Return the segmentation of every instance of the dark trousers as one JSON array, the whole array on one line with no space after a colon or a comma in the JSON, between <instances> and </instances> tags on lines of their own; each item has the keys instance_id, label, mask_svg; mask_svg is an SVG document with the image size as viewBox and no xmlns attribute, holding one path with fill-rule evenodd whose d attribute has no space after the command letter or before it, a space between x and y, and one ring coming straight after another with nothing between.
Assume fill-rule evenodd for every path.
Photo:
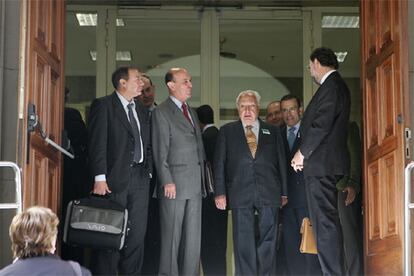
<instances>
[{"instance_id":1,"label":"dark trousers","mask_svg":"<svg viewBox=\"0 0 414 276\"><path fill-rule=\"evenodd\" d=\"M155 169L153 169L153 176L150 182L150 187L149 202L148 213L147 230L145 238L144 260L142 270L142 275L157 275L158 273L159 262L160 254L160 226L159 205L158 198L156 198L156 194L157 190L156 188L157 182L156 178Z\"/></svg>"},{"instance_id":2,"label":"dark trousers","mask_svg":"<svg viewBox=\"0 0 414 276\"><path fill-rule=\"evenodd\" d=\"M343 266L344 262L343 249L343 241L342 232L337 207L337 192L336 185L337 179L333 176L327 176L323 177L305 177L305 184L308 204L308 208L316 240L318 252L318 258L322 269L323 275L344 275L344 270Z\"/></svg>"},{"instance_id":3,"label":"dark trousers","mask_svg":"<svg viewBox=\"0 0 414 276\"><path fill-rule=\"evenodd\" d=\"M321 275L322 273L317 255L311 254L301 253L299 249L300 248L301 238L300 230L303 218L309 216L308 214L307 207L300 207L296 208L283 208L283 226L282 230L283 246L281 253L285 255L287 265L288 275Z\"/></svg>"},{"instance_id":4,"label":"dark trousers","mask_svg":"<svg viewBox=\"0 0 414 276\"><path fill-rule=\"evenodd\" d=\"M363 252L362 229L361 206L360 197L361 196L357 195L354 201L349 205L345 207L345 200L348 193L338 192L338 208L343 234L344 243L345 261L345 265L346 275L355 276L359 275L363 275Z\"/></svg>"},{"instance_id":5,"label":"dark trousers","mask_svg":"<svg viewBox=\"0 0 414 276\"><path fill-rule=\"evenodd\" d=\"M270 275L272 272L272 266L275 254L276 247L278 219L279 207L261 206L263 207L237 208L232 209L233 235L235 266L235 275ZM258 221L257 227L259 234L255 235L255 213L256 209L258 213L257 217ZM254 236L257 236L257 242Z\"/></svg>"},{"instance_id":6,"label":"dark trousers","mask_svg":"<svg viewBox=\"0 0 414 276\"><path fill-rule=\"evenodd\" d=\"M121 251L108 251L103 250L95 251L91 258L95 261L93 268L93 275L117 275L117 271L119 275L140 275L143 261L144 243L147 221L148 205L149 181L148 177L144 175L147 171L141 166L131 167L131 174L129 183L127 189L119 193L112 193L111 199L126 207L128 211L129 228L124 247Z\"/></svg>"},{"instance_id":7,"label":"dark trousers","mask_svg":"<svg viewBox=\"0 0 414 276\"><path fill-rule=\"evenodd\" d=\"M228 214L227 210L220 210L216 208L213 196L210 195L202 200L202 218L201 241L201 260L203 272L204 275L226 275L226 259Z\"/></svg>"}]
</instances>

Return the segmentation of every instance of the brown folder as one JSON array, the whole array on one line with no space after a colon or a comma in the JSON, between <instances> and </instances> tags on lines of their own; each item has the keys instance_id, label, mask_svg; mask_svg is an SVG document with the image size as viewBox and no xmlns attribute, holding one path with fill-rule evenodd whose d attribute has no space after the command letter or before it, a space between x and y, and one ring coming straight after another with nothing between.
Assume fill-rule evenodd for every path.
<instances>
[{"instance_id":1,"label":"brown folder","mask_svg":"<svg viewBox=\"0 0 414 276\"><path fill-rule=\"evenodd\" d=\"M302 253L313 254L317 254L317 248L310 219L307 217L305 217L302 222L300 233L302 234L302 238L300 246L300 252Z\"/></svg>"}]
</instances>

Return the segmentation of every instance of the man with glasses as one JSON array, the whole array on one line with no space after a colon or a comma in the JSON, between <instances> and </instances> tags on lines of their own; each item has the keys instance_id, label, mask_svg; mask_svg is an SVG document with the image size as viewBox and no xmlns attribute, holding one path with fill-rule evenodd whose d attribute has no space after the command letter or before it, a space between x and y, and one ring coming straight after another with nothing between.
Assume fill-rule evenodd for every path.
<instances>
[{"instance_id":1,"label":"man with glasses","mask_svg":"<svg viewBox=\"0 0 414 276\"><path fill-rule=\"evenodd\" d=\"M228 207L232 210L233 236L236 275L270 275L275 254L276 248L278 217L280 206L287 201L286 195L286 160L283 142L279 129L258 119L260 96L256 91L247 90L240 93L236 101L240 120L225 125L220 129L214 157L214 170L216 191L215 202L218 209L224 210ZM257 213L257 225L255 221L255 213Z\"/></svg>"},{"instance_id":2,"label":"man with glasses","mask_svg":"<svg viewBox=\"0 0 414 276\"><path fill-rule=\"evenodd\" d=\"M310 73L314 81L320 86L312 98L304 113L299 131L302 139L300 147L292 159L291 164L295 171L304 171L305 185L310 217L314 231L317 245L319 261L324 275L344 275L343 238L338 211L336 182L342 177L349 174L350 158L347 146L347 129L350 112L350 92L345 82L337 71L339 66L335 53L330 49L322 47L314 50L310 56Z\"/></svg>"},{"instance_id":3,"label":"man with glasses","mask_svg":"<svg viewBox=\"0 0 414 276\"><path fill-rule=\"evenodd\" d=\"M282 254L285 254L288 275L322 275L317 255L309 254L303 254L299 251L301 239L300 230L302 221L304 217L309 217L303 173L302 171L295 172L290 165L291 160L300 146L301 138L299 131L301 117L303 110L298 97L289 94L284 96L281 100L281 109L285 126L281 129L282 135L284 139L286 152L288 169L287 173L288 185L287 187L289 198L287 205L283 207L283 222L282 233L283 245Z\"/></svg>"},{"instance_id":4,"label":"man with glasses","mask_svg":"<svg viewBox=\"0 0 414 276\"><path fill-rule=\"evenodd\" d=\"M152 159L150 139L150 129L148 113L147 109L139 103L134 102L134 98L141 94L144 83L140 72L134 67L119 67L112 75L112 81L115 91L110 95L94 100L91 106L88 123L89 145L89 162L92 174L95 178L93 193L99 195L110 194L113 201L117 202L128 209L129 229L124 248L120 252L114 251L99 250L92 258L95 263L93 271L93 275L140 275L143 262L144 242L147 220L150 176L152 169Z\"/></svg>"}]
</instances>

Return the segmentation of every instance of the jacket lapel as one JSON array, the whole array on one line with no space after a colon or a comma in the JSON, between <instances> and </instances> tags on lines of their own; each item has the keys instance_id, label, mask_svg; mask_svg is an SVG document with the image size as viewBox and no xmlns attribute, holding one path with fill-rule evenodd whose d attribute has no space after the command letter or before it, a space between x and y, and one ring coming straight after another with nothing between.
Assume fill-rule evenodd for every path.
<instances>
[{"instance_id":1,"label":"jacket lapel","mask_svg":"<svg viewBox=\"0 0 414 276\"><path fill-rule=\"evenodd\" d=\"M121 123L128 131L131 135L133 135L131 126L127 117L127 115L122 105L122 104L117 95L115 91L112 95L112 101L115 115Z\"/></svg>"},{"instance_id":2,"label":"jacket lapel","mask_svg":"<svg viewBox=\"0 0 414 276\"><path fill-rule=\"evenodd\" d=\"M179 109L177 105L169 98L168 99L168 105L175 120L172 120L182 127L187 128L193 132L194 132L194 128L192 126L187 120L184 116L183 112ZM194 123L196 123L195 120L195 118L192 112L191 113L191 108L188 108Z\"/></svg>"}]
</instances>

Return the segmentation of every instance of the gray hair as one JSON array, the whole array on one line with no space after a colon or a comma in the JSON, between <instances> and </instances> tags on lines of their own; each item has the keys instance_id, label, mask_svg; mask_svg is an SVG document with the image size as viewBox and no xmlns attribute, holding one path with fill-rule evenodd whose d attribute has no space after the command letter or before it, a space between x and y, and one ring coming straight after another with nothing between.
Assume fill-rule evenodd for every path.
<instances>
[{"instance_id":1,"label":"gray hair","mask_svg":"<svg viewBox=\"0 0 414 276\"><path fill-rule=\"evenodd\" d=\"M260 94L256 91L252 90L247 90L240 92L236 99L236 103L237 109L239 106L239 102L241 97L247 96L251 96L255 98L258 106L260 106L260 102L261 98Z\"/></svg>"}]
</instances>

